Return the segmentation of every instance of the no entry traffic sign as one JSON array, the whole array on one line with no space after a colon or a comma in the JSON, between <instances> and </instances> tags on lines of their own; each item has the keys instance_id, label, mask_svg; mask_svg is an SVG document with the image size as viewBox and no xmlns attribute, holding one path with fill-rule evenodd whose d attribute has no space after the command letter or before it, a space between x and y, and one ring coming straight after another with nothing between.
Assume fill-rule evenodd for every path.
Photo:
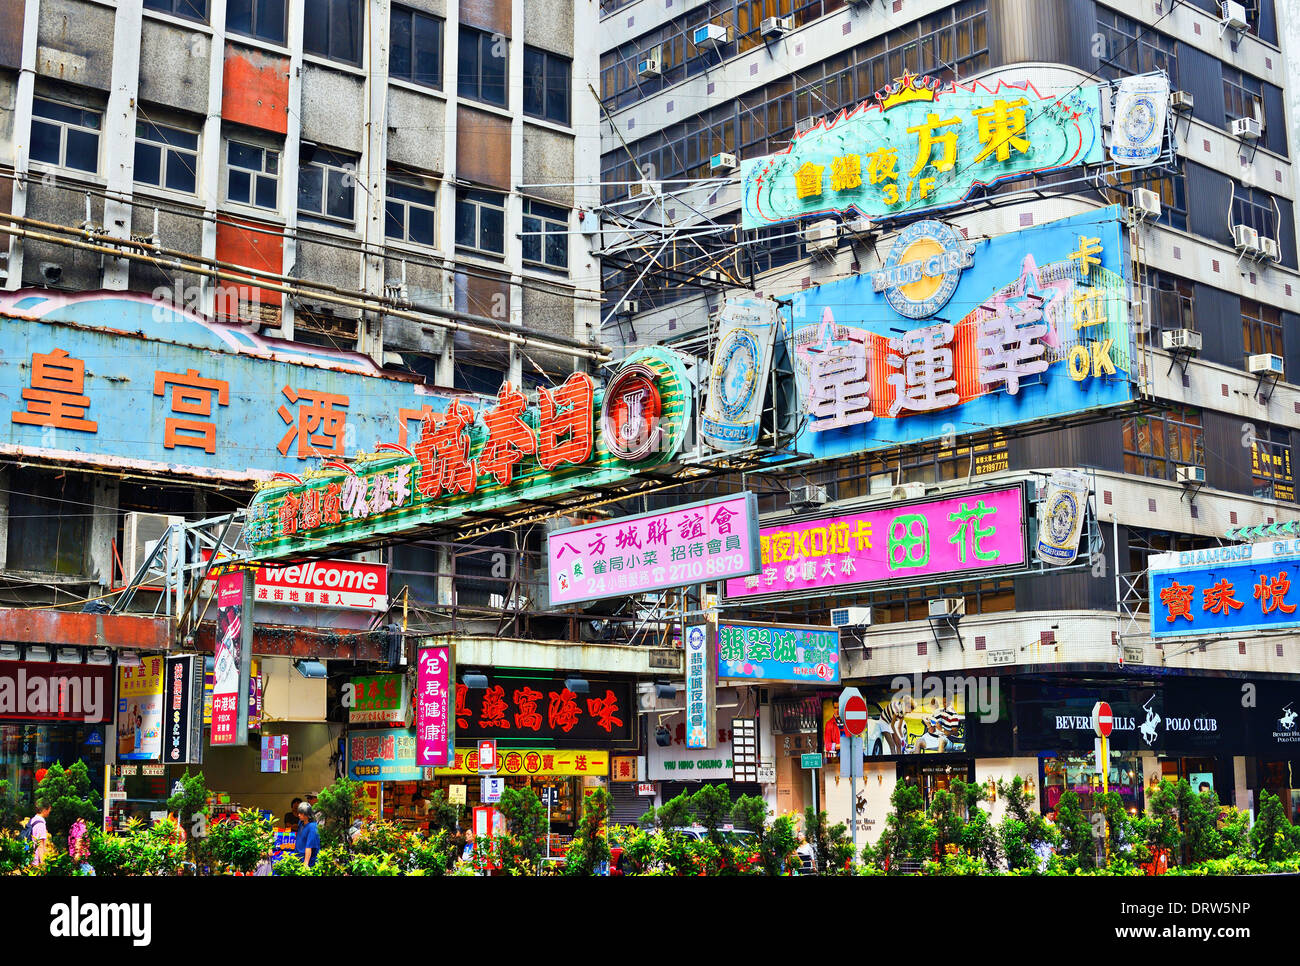
<instances>
[{"instance_id":1,"label":"no entry traffic sign","mask_svg":"<svg viewBox=\"0 0 1300 966\"><path fill-rule=\"evenodd\" d=\"M1109 737L1113 727L1113 716L1111 707L1107 702L1101 701L1095 704L1092 713L1092 723L1095 734L1101 737Z\"/></svg>"},{"instance_id":2,"label":"no entry traffic sign","mask_svg":"<svg viewBox=\"0 0 1300 966\"><path fill-rule=\"evenodd\" d=\"M853 737L861 736L866 729L867 719L867 706L865 700L857 688L845 688L839 697L839 712L843 725L844 732Z\"/></svg>"}]
</instances>

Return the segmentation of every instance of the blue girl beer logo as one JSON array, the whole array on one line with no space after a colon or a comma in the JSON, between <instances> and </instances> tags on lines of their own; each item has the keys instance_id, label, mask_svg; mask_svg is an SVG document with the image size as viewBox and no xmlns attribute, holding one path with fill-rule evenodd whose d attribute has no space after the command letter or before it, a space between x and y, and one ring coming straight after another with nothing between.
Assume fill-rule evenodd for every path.
<instances>
[{"instance_id":1,"label":"blue girl beer logo","mask_svg":"<svg viewBox=\"0 0 1300 966\"><path fill-rule=\"evenodd\" d=\"M938 221L924 220L910 225L899 233L881 269L871 275L873 291L882 292L888 305L905 318L922 319L935 315L954 295L964 269L973 266L974 246L964 240L950 227Z\"/></svg>"},{"instance_id":2,"label":"blue girl beer logo","mask_svg":"<svg viewBox=\"0 0 1300 966\"><path fill-rule=\"evenodd\" d=\"M722 412L727 418L736 419L750 407L757 387L759 348L752 334L743 329L734 329L720 347L718 362L720 377L717 382Z\"/></svg>"}]
</instances>

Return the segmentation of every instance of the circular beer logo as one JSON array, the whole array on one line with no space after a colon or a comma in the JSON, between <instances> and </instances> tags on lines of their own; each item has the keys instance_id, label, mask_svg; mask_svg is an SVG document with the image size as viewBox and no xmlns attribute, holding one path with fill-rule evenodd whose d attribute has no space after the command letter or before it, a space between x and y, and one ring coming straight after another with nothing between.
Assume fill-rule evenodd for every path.
<instances>
[{"instance_id":1,"label":"circular beer logo","mask_svg":"<svg viewBox=\"0 0 1300 966\"><path fill-rule=\"evenodd\" d=\"M754 337L746 330L734 329L719 348L715 372L715 390L719 395L721 411L725 417L733 419L741 415L750 405L757 387L757 376L759 349Z\"/></svg>"},{"instance_id":2,"label":"circular beer logo","mask_svg":"<svg viewBox=\"0 0 1300 966\"><path fill-rule=\"evenodd\" d=\"M1131 144L1143 144L1153 135L1156 121L1156 107L1150 96L1140 96L1135 98L1130 102L1128 111L1123 121L1123 133Z\"/></svg>"},{"instance_id":3,"label":"circular beer logo","mask_svg":"<svg viewBox=\"0 0 1300 966\"><path fill-rule=\"evenodd\" d=\"M973 263L974 246L967 242L948 226L938 221L927 220L913 223L899 233L880 270L871 274L873 291L884 292L887 303L899 314L912 319L923 319L934 315L952 298L964 269Z\"/></svg>"},{"instance_id":4,"label":"circular beer logo","mask_svg":"<svg viewBox=\"0 0 1300 966\"><path fill-rule=\"evenodd\" d=\"M1078 509L1075 498L1071 493L1059 492L1048 508L1047 521L1049 534L1052 542L1058 545L1063 544L1071 538Z\"/></svg>"}]
</instances>

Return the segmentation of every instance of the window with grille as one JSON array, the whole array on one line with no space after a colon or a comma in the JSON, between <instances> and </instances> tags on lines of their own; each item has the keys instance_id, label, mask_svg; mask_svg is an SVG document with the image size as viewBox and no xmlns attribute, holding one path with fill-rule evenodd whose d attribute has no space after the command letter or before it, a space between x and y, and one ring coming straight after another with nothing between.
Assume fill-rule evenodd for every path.
<instances>
[{"instance_id":1,"label":"window with grille","mask_svg":"<svg viewBox=\"0 0 1300 966\"><path fill-rule=\"evenodd\" d=\"M385 200L386 222L386 237L392 240L403 241L430 246L436 246L436 191L409 176L397 177L390 175L387 184L387 195Z\"/></svg>"},{"instance_id":2,"label":"window with grille","mask_svg":"<svg viewBox=\"0 0 1300 966\"><path fill-rule=\"evenodd\" d=\"M94 174L98 172L102 116L100 112L36 96L33 102L30 159Z\"/></svg>"},{"instance_id":3,"label":"window with grille","mask_svg":"<svg viewBox=\"0 0 1300 966\"><path fill-rule=\"evenodd\" d=\"M504 214L505 196L499 193L470 189L462 189L457 191L456 210L456 247L491 255L500 256L504 254Z\"/></svg>"},{"instance_id":4,"label":"window with grille","mask_svg":"<svg viewBox=\"0 0 1300 966\"><path fill-rule=\"evenodd\" d=\"M196 192L198 160L198 132L147 121L138 121L134 157L134 182L192 194Z\"/></svg>"},{"instance_id":5,"label":"window with grille","mask_svg":"<svg viewBox=\"0 0 1300 966\"><path fill-rule=\"evenodd\" d=\"M1174 407L1165 413L1129 417L1123 421L1124 468L1127 473L1174 481L1177 467L1187 465L1204 465L1204 445L1201 410L1191 407Z\"/></svg>"},{"instance_id":6,"label":"window with grille","mask_svg":"<svg viewBox=\"0 0 1300 966\"><path fill-rule=\"evenodd\" d=\"M390 16L390 76L438 89L443 87L442 59L443 23L441 19L398 5L393 5Z\"/></svg>"},{"instance_id":7,"label":"window with grille","mask_svg":"<svg viewBox=\"0 0 1300 966\"><path fill-rule=\"evenodd\" d=\"M1284 357L1284 334L1280 311L1277 307L1265 305L1249 300L1242 300L1241 305L1244 355L1273 354Z\"/></svg>"},{"instance_id":8,"label":"window with grille","mask_svg":"<svg viewBox=\"0 0 1300 966\"><path fill-rule=\"evenodd\" d=\"M227 31L260 39L283 45L286 39L286 0L228 0L226 22Z\"/></svg>"},{"instance_id":9,"label":"window with grille","mask_svg":"<svg viewBox=\"0 0 1300 966\"><path fill-rule=\"evenodd\" d=\"M279 210L278 182L279 168L279 151L235 140L228 140L226 156L226 196L228 201L240 203L274 211Z\"/></svg>"},{"instance_id":10,"label":"window with grille","mask_svg":"<svg viewBox=\"0 0 1300 966\"><path fill-rule=\"evenodd\" d=\"M459 30L458 89L459 96L503 107L507 105L506 80L508 73L508 39L469 27L461 26Z\"/></svg>"}]
</instances>

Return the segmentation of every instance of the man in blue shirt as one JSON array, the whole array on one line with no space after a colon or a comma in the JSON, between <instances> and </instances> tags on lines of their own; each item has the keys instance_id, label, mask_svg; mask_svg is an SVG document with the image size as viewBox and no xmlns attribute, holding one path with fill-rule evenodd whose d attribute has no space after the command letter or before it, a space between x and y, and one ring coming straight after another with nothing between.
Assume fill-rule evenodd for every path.
<instances>
[{"instance_id":1,"label":"man in blue shirt","mask_svg":"<svg viewBox=\"0 0 1300 966\"><path fill-rule=\"evenodd\" d=\"M307 802L303 802L298 806L299 822L295 837L294 853L300 858L305 866L310 867L314 864L320 850L320 839L317 825L312 808Z\"/></svg>"}]
</instances>

